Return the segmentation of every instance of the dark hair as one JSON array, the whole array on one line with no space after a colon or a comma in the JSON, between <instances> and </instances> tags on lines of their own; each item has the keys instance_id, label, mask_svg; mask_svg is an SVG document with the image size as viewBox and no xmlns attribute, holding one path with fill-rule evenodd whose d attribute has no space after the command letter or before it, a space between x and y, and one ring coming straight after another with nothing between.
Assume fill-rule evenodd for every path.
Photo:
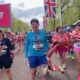
<instances>
[{"instance_id":1,"label":"dark hair","mask_svg":"<svg viewBox=\"0 0 80 80\"><path fill-rule=\"evenodd\" d=\"M34 22L38 23L39 25L39 23L38 19L34 18L30 20L32 21L30 23L32 24Z\"/></svg>"},{"instance_id":2,"label":"dark hair","mask_svg":"<svg viewBox=\"0 0 80 80\"><path fill-rule=\"evenodd\" d=\"M56 32L58 32L58 31L61 27L62 26L58 26L56 29Z\"/></svg>"},{"instance_id":3,"label":"dark hair","mask_svg":"<svg viewBox=\"0 0 80 80\"><path fill-rule=\"evenodd\" d=\"M77 26L80 26L80 23L78 23Z\"/></svg>"},{"instance_id":4,"label":"dark hair","mask_svg":"<svg viewBox=\"0 0 80 80\"><path fill-rule=\"evenodd\" d=\"M4 34L2 30L0 30L0 32L4 38Z\"/></svg>"}]
</instances>

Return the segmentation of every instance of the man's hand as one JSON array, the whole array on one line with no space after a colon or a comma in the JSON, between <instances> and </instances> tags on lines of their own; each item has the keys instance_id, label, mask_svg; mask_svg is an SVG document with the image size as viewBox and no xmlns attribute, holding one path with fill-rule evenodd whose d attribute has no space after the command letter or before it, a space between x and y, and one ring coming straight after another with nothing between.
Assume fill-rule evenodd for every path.
<instances>
[{"instance_id":1,"label":"man's hand","mask_svg":"<svg viewBox=\"0 0 80 80\"><path fill-rule=\"evenodd\" d=\"M28 59L25 59L25 63L29 69L29 64Z\"/></svg>"},{"instance_id":2,"label":"man's hand","mask_svg":"<svg viewBox=\"0 0 80 80\"><path fill-rule=\"evenodd\" d=\"M51 57L50 59L47 55L48 64L51 63Z\"/></svg>"},{"instance_id":3,"label":"man's hand","mask_svg":"<svg viewBox=\"0 0 80 80\"><path fill-rule=\"evenodd\" d=\"M25 64L29 64L28 59L25 59Z\"/></svg>"},{"instance_id":4,"label":"man's hand","mask_svg":"<svg viewBox=\"0 0 80 80\"><path fill-rule=\"evenodd\" d=\"M4 50L5 46L0 46L0 50Z\"/></svg>"}]
</instances>

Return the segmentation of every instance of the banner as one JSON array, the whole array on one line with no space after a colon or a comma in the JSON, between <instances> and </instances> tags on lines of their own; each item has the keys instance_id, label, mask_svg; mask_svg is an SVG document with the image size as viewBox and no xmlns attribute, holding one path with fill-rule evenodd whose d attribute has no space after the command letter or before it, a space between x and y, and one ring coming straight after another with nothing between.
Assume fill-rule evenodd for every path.
<instances>
[{"instance_id":1,"label":"banner","mask_svg":"<svg viewBox=\"0 0 80 80\"><path fill-rule=\"evenodd\" d=\"M10 4L0 4L0 25L1 29L3 27L10 27L11 25L11 15Z\"/></svg>"}]
</instances>

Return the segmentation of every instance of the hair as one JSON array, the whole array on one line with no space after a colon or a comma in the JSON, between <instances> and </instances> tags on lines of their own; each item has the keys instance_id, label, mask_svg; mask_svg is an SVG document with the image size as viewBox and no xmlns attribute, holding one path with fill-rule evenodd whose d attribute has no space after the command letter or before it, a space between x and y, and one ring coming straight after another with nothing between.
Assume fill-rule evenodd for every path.
<instances>
[{"instance_id":1,"label":"hair","mask_svg":"<svg viewBox=\"0 0 80 80\"><path fill-rule=\"evenodd\" d=\"M38 23L39 25L39 23L38 19L34 18L30 20L32 21L30 23L32 24L34 22Z\"/></svg>"},{"instance_id":2,"label":"hair","mask_svg":"<svg viewBox=\"0 0 80 80\"><path fill-rule=\"evenodd\" d=\"M80 23L78 23L77 26L80 26Z\"/></svg>"},{"instance_id":3,"label":"hair","mask_svg":"<svg viewBox=\"0 0 80 80\"><path fill-rule=\"evenodd\" d=\"M58 26L56 29L56 32L58 32L61 27L62 26Z\"/></svg>"},{"instance_id":4,"label":"hair","mask_svg":"<svg viewBox=\"0 0 80 80\"><path fill-rule=\"evenodd\" d=\"M4 34L2 30L0 30L0 32L4 38Z\"/></svg>"}]
</instances>

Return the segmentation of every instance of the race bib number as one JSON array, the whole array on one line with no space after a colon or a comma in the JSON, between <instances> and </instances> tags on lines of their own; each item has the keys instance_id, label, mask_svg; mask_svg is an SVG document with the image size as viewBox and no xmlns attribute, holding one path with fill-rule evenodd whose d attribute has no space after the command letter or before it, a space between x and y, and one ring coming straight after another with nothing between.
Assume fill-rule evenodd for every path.
<instances>
[{"instance_id":1,"label":"race bib number","mask_svg":"<svg viewBox=\"0 0 80 80\"><path fill-rule=\"evenodd\" d=\"M76 42L75 44L74 42L74 47L80 48L80 42Z\"/></svg>"},{"instance_id":2,"label":"race bib number","mask_svg":"<svg viewBox=\"0 0 80 80\"><path fill-rule=\"evenodd\" d=\"M43 45L42 43L36 43L34 44L33 45L33 49L38 50L42 49Z\"/></svg>"}]
</instances>

